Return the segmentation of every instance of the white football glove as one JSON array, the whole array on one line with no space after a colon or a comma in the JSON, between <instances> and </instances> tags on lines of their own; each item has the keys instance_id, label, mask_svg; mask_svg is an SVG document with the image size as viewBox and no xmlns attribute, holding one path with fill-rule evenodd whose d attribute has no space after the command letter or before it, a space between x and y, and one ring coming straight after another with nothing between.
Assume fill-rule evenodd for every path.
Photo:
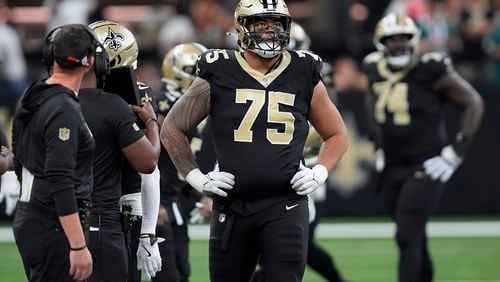
<instances>
[{"instance_id":1,"label":"white football glove","mask_svg":"<svg viewBox=\"0 0 500 282\"><path fill-rule=\"evenodd\" d=\"M385 155L383 149L379 148L375 151L375 171L379 173L382 172L385 167Z\"/></svg>"},{"instance_id":2,"label":"white football glove","mask_svg":"<svg viewBox=\"0 0 500 282\"><path fill-rule=\"evenodd\" d=\"M316 216L316 207L314 201L311 197L308 197L308 201L309 219L309 223L312 223L314 220Z\"/></svg>"},{"instance_id":3,"label":"white football glove","mask_svg":"<svg viewBox=\"0 0 500 282\"><path fill-rule=\"evenodd\" d=\"M142 235L139 239L139 243L137 253L137 269L142 270L147 280L151 280L151 277L155 277L156 273L161 270L162 264L161 258L158 246L158 243L164 242L165 238L156 237L156 239L152 241L148 235Z\"/></svg>"},{"instance_id":4,"label":"white football glove","mask_svg":"<svg viewBox=\"0 0 500 282\"><path fill-rule=\"evenodd\" d=\"M210 192L218 195L223 197L227 197L227 193L223 189L227 190L231 190L235 184L234 179L235 178L233 174L226 172L214 171L204 174L197 168L190 171L186 176L186 180L189 184L200 192Z\"/></svg>"},{"instance_id":5,"label":"white football glove","mask_svg":"<svg viewBox=\"0 0 500 282\"><path fill-rule=\"evenodd\" d=\"M197 202L195 203L195 207L190 213L191 217L190 218L190 223L195 224L200 224L204 222L203 211L203 204L199 202Z\"/></svg>"},{"instance_id":6,"label":"white football glove","mask_svg":"<svg viewBox=\"0 0 500 282\"><path fill-rule=\"evenodd\" d=\"M423 164L426 174L430 176L434 180L438 179L443 183L447 182L462 162L462 158L455 152L451 145L448 145L443 148L440 155L426 160Z\"/></svg>"},{"instance_id":7,"label":"white football glove","mask_svg":"<svg viewBox=\"0 0 500 282\"><path fill-rule=\"evenodd\" d=\"M294 175L291 181L292 187L298 195L307 195L313 192L325 182L328 176L328 172L324 165L318 164L311 169L307 167L300 163L298 172Z\"/></svg>"}]
</instances>

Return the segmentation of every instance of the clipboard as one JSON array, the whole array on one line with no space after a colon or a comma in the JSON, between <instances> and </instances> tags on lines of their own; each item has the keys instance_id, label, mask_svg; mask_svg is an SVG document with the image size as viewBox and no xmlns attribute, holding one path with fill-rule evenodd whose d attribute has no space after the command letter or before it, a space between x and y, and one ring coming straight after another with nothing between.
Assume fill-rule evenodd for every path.
<instances>
[{"instance_id":1,"label":"clipboard","mask_svg":"<svg viewBox=\"0 0 500 282\"><path fill-rule=\"evenodd\" d=\"M135 71L132 66L125 66L123 67L114 68L110 70L110 74L106 76L106 81L105 79L103 90L107 92L116 94L122 97L128 104L133 105L140 105L140 94L138 89L136 80Z\"/></svg>"}]
</instances>

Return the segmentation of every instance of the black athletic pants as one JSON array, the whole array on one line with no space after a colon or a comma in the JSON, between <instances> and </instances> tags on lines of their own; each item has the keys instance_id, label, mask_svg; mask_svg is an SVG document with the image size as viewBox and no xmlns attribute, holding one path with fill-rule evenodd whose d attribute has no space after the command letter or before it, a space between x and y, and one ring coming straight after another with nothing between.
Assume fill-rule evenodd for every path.
<instances>
[{"instance_id":1,"label":"black athletic pants","mask_svg":"<svg viewBox=\"0 0 500 282\"><path fill-rule=\"evenodd\" d=\"M262 263L265 281L297 282L302 280L306 264L308 232L308 212L307 199L301 199L280 202L251 215L243 216L230 210L224 211L214 209L212 214L209 247L209 258L210 280L216 282L241 282L250 281L255 269L259 256Z\"/></svg>"},{"instance_id":2,"label":"black athletic pants","mask_svg":"<svg viewBox=\"0 0 500 282\"><path fill-rule=\"evenodd\" d=\"M33 282L41 282L50 281L56 282L75 281L69 274L70 265L69 258L70 251L68 241L65 236L64 232L60 226L57 219L45 214L30 204L18 201L15 214L12 225L15 240L22 259L28 281Z\"/></svg>"},{"instance_id":3,"label":"black athletic pants","mask_svg":"<svg viewBox=\"0 0 500 282\"><path fill-rule=\"evenodd\" d=\"M433 273L433 267L432 262L428 248L426 232L426 224L440 198L444 186L438 181L434 181L427 176L421 166L392 166L386 168L383 173L381 181L381 195L390 212L391 216L396 224L396 240L399 250L399 257L398 276L400 282L425 282L432 281Z\"/></svg>"},{"instance_id":4,"label":"black athletic pants","mask_svg":"<svg viewBox=\"0 0 500 282\"><path fill-rule=\"evenodd\" d=\"M125 235L122 224L120 211L115 212L111 212L95 214L90 214L89 248L91 252L93 261L93 272L87 281L92 282L111 281L122 282L127 281L128 275L128 252Z\"/></svg>"}]
</instances>

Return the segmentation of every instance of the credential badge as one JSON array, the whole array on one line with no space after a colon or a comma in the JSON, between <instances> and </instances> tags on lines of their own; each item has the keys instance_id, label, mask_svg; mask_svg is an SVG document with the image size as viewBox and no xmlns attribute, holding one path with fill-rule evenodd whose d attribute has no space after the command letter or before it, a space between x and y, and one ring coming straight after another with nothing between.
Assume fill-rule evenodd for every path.
<instances>
[{"instance_id":1,"label":"credential badge","mask_svg":"<svg viewBox=\"0 0 500 282\"><path fill-rule=\"evenodd\" d=\"M59 133L58 137L61 141L65 141L69 140L70 136L70 129L68 128L59 128Z\"/></svg>"}]
</instances>

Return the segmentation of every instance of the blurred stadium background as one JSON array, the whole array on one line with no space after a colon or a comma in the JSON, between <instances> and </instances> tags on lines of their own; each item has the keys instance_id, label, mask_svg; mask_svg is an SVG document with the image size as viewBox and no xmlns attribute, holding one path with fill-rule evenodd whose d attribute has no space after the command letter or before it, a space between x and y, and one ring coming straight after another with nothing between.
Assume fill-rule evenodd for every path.
<instances>
[{"instance_id":1,"label":"blurred stadium background","mask_svg":"<svg viewBox=\"0 0 500 282\"><path fill-rule=\"evenodd\" d=\"M449 225L441 224L444 233L431 233L431 243L437 270L437 281L500 281L500 269L494 265L500 261L500 188L497 176L500 169L500 39L500 0L287 0L293 19L303 26L311 38L311 49L332 65L333 75L324 78L333 81L337 89L331 92L349 128L351 144L341 163L329 179L327 196L326 219L331 224L321 226L321 244L333 253L341 271L354 281L395 281L396 250L391 238L391 224L379 224L373 229L372 222L388 222L385 210L374 192L373 147L366 135L365 112L363 108L363 90L359 86L359 66L364 55L373 50L372 33L376 22L387 11L406 13L415 19L423 33L421 48L425 50L442 50L450 54L459 73L471 82L484 98L486 108L483 122L464 163L450 181L432 223L444 223L448 221L473 223L461 226L462 230L474 230L478 232L462 236ZM237 0L0 0L0 123L9 133L11 116L16 99L29 82L46 76L40 60L45 34L54 27L69 23L89 23L103 18L125 24L136 36L140 49L138 71L139 78L156 90L161 90L160 67L163 56L174 45L184 42L197 41L210 48L236 48L236 38L226 34L232 32L233 14ZM2 176L0 202L0 281L24 281L20 259L10 235L9 223L18 193L15 178L11 173ZM195 239L192 246L193 281L207 281L207 245L202 236L193 235ZM362 224L338 238L346 227L338 223L346 221ZM308 272L304 281L321 281L312 273ZM456 116L456 109L449 107L448 117ZM454 132L457 125L451 124L449 131ZM384 230L382 235L377 235L380 228Z\"/></svg>"}]
</instances>

